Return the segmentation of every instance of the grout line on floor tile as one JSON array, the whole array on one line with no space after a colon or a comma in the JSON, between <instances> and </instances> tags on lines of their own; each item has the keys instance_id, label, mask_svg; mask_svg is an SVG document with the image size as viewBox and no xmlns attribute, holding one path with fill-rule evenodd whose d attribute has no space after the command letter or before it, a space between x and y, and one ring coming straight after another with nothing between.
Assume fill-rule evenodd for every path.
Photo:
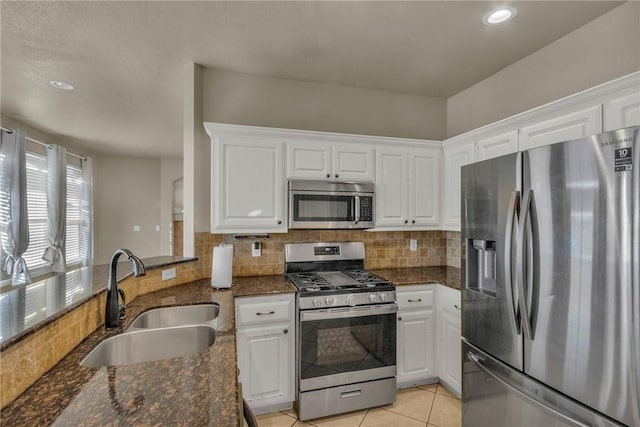
<instances>
[{"instance_id":1,"label":"grout line on floor tile","mask_svg":"<svg viewBox=\"0 0 640 427\"><path fill-rule=\"evenodd\" d=\"M409 415L402 413L393 411L393 410L382 407L377 407L380 409L393 413L394 415L398 415L406 417L417 421L422 422L428 423L428 419L426 422L424 420L415 418ZM430 417L430 412L429 415Z\"/></svg>"},{"instance_id":2,"label":"grout line on floor tile","mask_svg":"<svg viewBox=\"0 0 640 427\"><path fill-rule=\"evenodd\" d=\"M372 408L367 408L366 413L365 411L365 415L362 419L358 426L360 427L364 421L366 417L371 409Z\"/></svg>"},{"instance_id":3,"label":"grout line on floor tile","mask_svg":"<svg viewBox=\"0 0 640 427\"><path fill-rule=\"evenodd\" d=\"M429 424L429 420L430 420L435 402L437 395L436 391L435 393L434 391L434 397L432 401L431 407L429 413L429 415L427 419L427 425ZM436 390L437 392L437 387Z\"/></svg>"}]
</instances>

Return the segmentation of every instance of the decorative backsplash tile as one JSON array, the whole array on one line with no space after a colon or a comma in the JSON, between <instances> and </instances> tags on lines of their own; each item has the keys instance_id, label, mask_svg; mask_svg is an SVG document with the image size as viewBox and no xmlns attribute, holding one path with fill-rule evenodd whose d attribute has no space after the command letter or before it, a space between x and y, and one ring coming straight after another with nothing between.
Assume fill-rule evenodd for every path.
<instances>
[{"instance_id":1,"label":"decorative backsplash tile","mask_svg":"<svg viewBox=\"0 0 640 427\"><path fill-rule=\"evenodd\" d=\"M446 255L447 260L446 265L452 267L461 268L461 232L447 231L446 234Z\"/></svg>"},{"instance_id":2,"label":"decorative backsplash tile","mask_svg":"<svg viewBox=\"0 0 640 427\"><path fill-rule=\"evenodd\" d=\"M365 268L374 269L408 267L437 266L447 265L447 247L446 232L437 231L370 232L359 230L291 230L285 234L271 234L269 238L262 241L262 257L251 257L251 245L254 240L233 240L233 236L204 233L196 233L196 255L201 261L202 277L211 277L211 268L212 248L221 243L232 243L234 247L233 276L275 275L284 274L284 247L285 243L310 242L328 242L361 241L365 242ZM417 251L410 251L409 247L410 239L417 239Z\"/></svg>"}]
</instances>

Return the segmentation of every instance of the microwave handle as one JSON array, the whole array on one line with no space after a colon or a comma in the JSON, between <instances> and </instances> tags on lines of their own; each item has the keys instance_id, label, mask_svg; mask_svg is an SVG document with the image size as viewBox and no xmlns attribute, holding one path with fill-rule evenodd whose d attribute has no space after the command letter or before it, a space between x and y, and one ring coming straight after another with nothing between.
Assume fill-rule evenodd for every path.
<instances>
[{"instance_id":1,"label":"microwave handle","mask_svg":"<svg viewBox=\"0 0 640 427\"><path fill-rule=\"evenodd\" d=\"M354 199L355 201L355 219L354 223L356 224L359 223L360 219L360 197L359 195L355 195Z\"/></svg>"}]
</instances>

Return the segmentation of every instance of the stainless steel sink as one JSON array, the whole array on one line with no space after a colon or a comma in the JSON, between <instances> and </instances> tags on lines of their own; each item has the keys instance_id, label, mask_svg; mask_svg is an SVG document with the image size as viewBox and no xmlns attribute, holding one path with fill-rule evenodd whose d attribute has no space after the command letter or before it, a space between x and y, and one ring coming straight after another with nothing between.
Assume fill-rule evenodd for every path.
<instances>
[{"instance_id":1,"label":"stainless steel sink","mask_svg":"<svg viewBox=\"0 0 640 427\"><path fill-rule=\"evenodd\" d=\"M157 328L201 324L206 324L215 328L217 327L217 323L219 312L219 305L214 303L202 304L160 308L154 309L141 313L132 323L129 327L129 330L138 329Z\"/></svg>"},{"instance_id":2,"label":"stainless steel sink","mask_svg":"<svg viewBox=\"0 0 640 427\"><path fill-rule=\"evenodd\" d=\"M191 355L204 351L214 344L217 330L208 325L190 325L176 327L134 330L106 339L97 346L81 361L80 365L95 368L106 366L115 366L154 361Z\"/></svg>"}]
</instances>

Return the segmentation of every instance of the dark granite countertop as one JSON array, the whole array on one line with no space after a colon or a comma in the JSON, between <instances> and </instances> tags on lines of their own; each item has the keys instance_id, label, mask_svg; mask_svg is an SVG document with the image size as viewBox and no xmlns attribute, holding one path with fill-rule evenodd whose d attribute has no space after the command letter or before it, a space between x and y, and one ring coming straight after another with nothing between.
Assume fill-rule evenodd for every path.
<instances>
[{"instance_id":1,"label":"dark granite countertop","mask_svg":"<svg viewBox=\"0 0 640 427\"><path fill-rule=\"evenodd\" d=\"M292 293L296 292L295 286L283 275L271 275L268 276L234 277L232 281L233 284L232 289L235 297L239 297L271 294L284 293Z\"/></svg>"},{"instance_id":2,"label":"dark granite countertop","mask_svg":"<svg viewBox=\"0 0 640 427\"><path fill-rule=\"evenodd\" d=\"M109 265L99 265L97 266L80 268L61 274L55 274L30 284L13 287L10 285L2 287L0 302L0 352L62 316L105 290L108 282L109 270ZM151 270L197 260L197 258L190 258L166 256L158 256L142 260L147 270ZM131 275L131 268L118 268L118 282ZM125 260L120 263L129 263Z\"/></svg>"},{"instance_id":3,"label":"dark granite countertop","mask_svg":"<svg viewBox=\"0 0 640 427\"><path fill-rule=\"evenodd\" d=\"M445 285L455 289L461 290L461 285L460 268L445 266L438 266L436 267L417 267L390 269L372 270L372 272L393 282L398 286L420 284L437 283Z\"/></svg>"},{"instance_id":4,"label":"dark granite countertop","mask_svg":"<svg viewBox=\"0 0 640 427\"><path fill-rule=\"evenodd\" d=\"M138 297L128 305L126 318L123 322L124 328L140 313L154 307L215 302L220 305L216 342L207 351L190 356L132 365L97 369L83 367L78 364L92 348L107 337L119 334L122 330L108 331L100 327L0 413L3 425L54 425L58 426L153 425L240 426L235 337L234 300L235 296L244 296L294 292L293 286L282 276L235 277L232 289L213 289L207 279L173 287Z\"/></svg>"}]
</instances>

